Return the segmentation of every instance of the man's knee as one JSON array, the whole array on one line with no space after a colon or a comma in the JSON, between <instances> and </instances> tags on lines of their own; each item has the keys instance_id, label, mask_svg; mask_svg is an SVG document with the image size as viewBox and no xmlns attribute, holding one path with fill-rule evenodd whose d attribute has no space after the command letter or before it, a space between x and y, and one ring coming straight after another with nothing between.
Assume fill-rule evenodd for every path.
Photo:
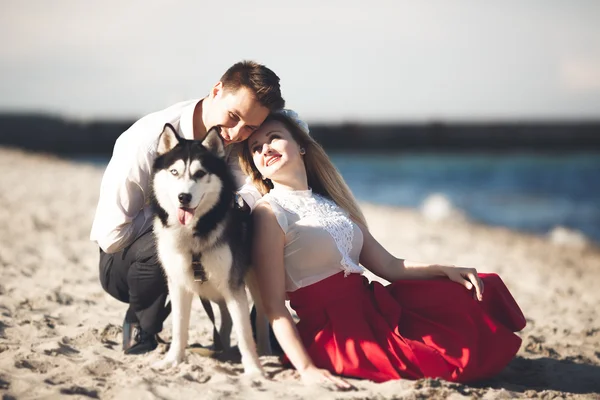
<instances>
[{"instance_id":1,"label":"man's knee","mask_svg":"<svg viewBox=\"0 0 600 400\"><path fill-rule=\"evenodd\" d=\"M159 262L151 258L146 260L134 262L130 267L127 278L131 303L136 303L139 309L149 305L159 297L168 291L166 279Z\"/></svg>"},{"instance_id":2,"label":"man's knee","mask_svg":"<svg viewBox=\"0 0 600 400\"><path fill-rule=\"evenodd\" d=\"M129 292L126 281L125 276L127 272L126 268L120 261L117 255L104 253L100 249L99 274L99 278L102 288L109 294L117 300L127 303L129 302Z\"/></svg>"}]
</instances>

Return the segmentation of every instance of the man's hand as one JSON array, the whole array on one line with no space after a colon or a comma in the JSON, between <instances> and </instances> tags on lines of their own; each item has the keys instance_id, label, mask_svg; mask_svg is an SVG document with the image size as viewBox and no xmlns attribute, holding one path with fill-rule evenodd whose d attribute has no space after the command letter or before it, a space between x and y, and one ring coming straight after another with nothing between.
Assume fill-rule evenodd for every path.
<instances>
[{"instance_id":1,"label":"man's hand","mask_svg":"<svg viewBox=\"0 0 600 400\"><path fill-rule=\"evenodd\" d=\"M240 194L236 193L235 195L234 202L234 207L240 211L244 213L250 214L251 210L251 209L247 203L245 202L243 198Z\"/></svg>"}]
</instances>

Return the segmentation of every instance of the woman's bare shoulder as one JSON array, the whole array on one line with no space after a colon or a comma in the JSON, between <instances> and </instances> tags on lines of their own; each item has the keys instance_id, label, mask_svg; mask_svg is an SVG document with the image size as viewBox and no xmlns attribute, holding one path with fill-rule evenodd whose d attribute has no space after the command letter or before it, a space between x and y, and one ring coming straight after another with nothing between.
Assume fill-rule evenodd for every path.
<instances>
[{"instance_id":1,"label":"woman's bare shoulder","mask_svg":"<svg viewBox=\"0 0 600 400\"><path fill-rule=\"evenodd\" d=\"M266 221L271 220L276 221L276 217L275 212L271 204L263 198L257 203L252 212L254 220L262 221Z\"/></svg>"}]
</instances>

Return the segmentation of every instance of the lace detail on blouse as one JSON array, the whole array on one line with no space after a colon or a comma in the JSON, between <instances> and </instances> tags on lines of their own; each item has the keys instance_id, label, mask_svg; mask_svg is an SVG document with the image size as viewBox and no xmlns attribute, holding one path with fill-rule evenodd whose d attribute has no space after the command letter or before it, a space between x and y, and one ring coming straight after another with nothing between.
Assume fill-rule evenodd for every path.
<instances>
[{"instance_id":1,"label":"lace detail on blouse","mask_svg":"<svg viewBox=\"0 0 600 400\"><path fill-rule=\"evenodd\" d=\"M286 210L296 214L301 218L313 218L317 224L321 226L332 236L341 255L341 267L346 277L351 273L362 273L363 269L350 258L350 252L352 249L352 243L354 235L354 230L352 222L345 212L334 202L320 195L312 193L312 190L300 191L290 191L273 189L264 197L273 199L277 204Z\"/></svg>"}]
</instances>

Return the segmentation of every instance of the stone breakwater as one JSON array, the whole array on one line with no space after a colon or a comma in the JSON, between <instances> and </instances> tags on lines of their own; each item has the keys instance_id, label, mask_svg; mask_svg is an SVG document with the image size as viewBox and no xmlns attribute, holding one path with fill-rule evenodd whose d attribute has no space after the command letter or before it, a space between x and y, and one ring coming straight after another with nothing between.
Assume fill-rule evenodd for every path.
<instances>
[{"instance_id":1,"label":"stone breakwater","mask_svg":"<svg viewBox=\"0 0 600 400\"><path fill-rule=\"evenodd\" d=\"M327 150L354 151L510 151L516 150L551 151L600 150L600 121L580 122L557 122L501 122L479 123L412 123L394 124L390 123L372 124L353 123L332 125L322 124L311 124L311 133ZM109 155L118 136L132 124L135 120L101 120L79 121L44 115L16 114L0 114L0 145L7 145L29 150L61 154L78 154Z\"/></svg>"}]
</instances>

